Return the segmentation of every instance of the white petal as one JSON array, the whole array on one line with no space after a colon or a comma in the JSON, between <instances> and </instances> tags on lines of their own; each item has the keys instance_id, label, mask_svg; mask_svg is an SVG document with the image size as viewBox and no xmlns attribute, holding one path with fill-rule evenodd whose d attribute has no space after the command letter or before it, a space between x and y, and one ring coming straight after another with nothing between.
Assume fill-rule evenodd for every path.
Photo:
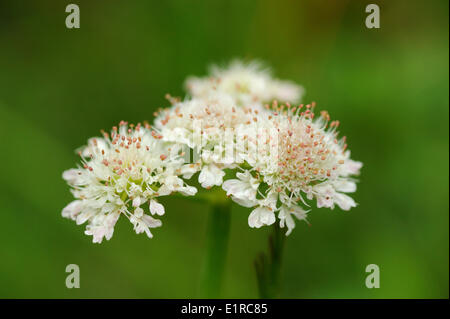
<instances>
[{"instance_id":1,"label":"white petal","mask_svg":"<svg viewBox=\"0 0 450 319\"><path fill-rule=\"evenodd\" d=\"M152 215L156 214L161 216L165 214L165 210L163 205L159 203L154 200L151 200L149 205L150 211Z\"/></svg>"},{"instance_id":2,"label":"white petal","mask_svg":"<svg viewBox=\"0 0 450 319\"><path fill-rule=\"evenodd\" d=\"M86 235L92 235L93 237L93 243L101 243L105 235L106 231L104 226L96 226L88 225L85 232Z\"/></svg>"},{"instance_id":3,"label":"white petal","mask_svg":"<svg viewBox=\"0 0 450 319\"><path fill-rule=\"evenodd\" d=\"M337 180L339 181L335 181L334 180L333 185L337 192L351 193L356 191L356 183L352 181L346 180Z\"/></svg>"},{"instance_id":4,"label":"white petal","mask_svg":"<svg viewBox=\"0 0 450 319\"><path fill-rule=\"evenodd\" d=\"M166 185L162 185L158 190L158 192L159 196L163 196L170 195L173 191L173 189L172 189Z\"/></svg>"},{"instance_id":5,"label":"white petal","mask_svg":"<svg viewBox=\"0 0 450 319\"><path fill-rule=\"evenodd\" d=\"M306 218L307 211L306 211L302 208L300 206L296 206L288 207L284 205L280 208L280 212L278 216L280 219L280 227L283 228L285 223L288 229L286 233L287 237L292 231L295 227L295 222L292 216L293 214L297 219L301 220L305 220Z\"/></svg>"},{"instance_id":6,"label":"white petal","mask_svg":"<svg viewBox=\"0 0 450 319\"><path fill-rule=\"evenodd\" d=\"M88 220L93 216L94 212L91 210L86 210L88 211L84 211L78 214L76 218L76 223L77 225L81 225L82 224Z\"/></svg>"},{"instance_id":7,"label":"white petal","mask_svg":"<svg viewBox=\"0 0 450 319\"><path fill-rule=\"evenodd\" d=\"M192 186L187 186L180 189L179 190L180 193L187 196L192 196L196 194L198 189Z\"/></svg>"},{"instance_id":8,"label":"white petal","mask_svg":"<svg viewBox=\"0 0 450 319\"><path fill-rule=\"evenodd\" d=\"M347 158L345 165L345 167L348 173L352 175L359 175L360 171L361 167L362 169L363 163L361 162L355 161L348 159Z\"/></svg>"},{"instance_id":9,"label":"white petal","mask_svg":"<svg viewBox=\"0 0 450 319\"><path fill-rule=\"evenodd\" d=\"M338 193L336 193L334 199L336 204L342 209L347 211L351 209L352 207L356 207L356 204L354 200L350 197L344 194Z\"/></svg>"},{"instance_id":10,"label":"white petal","mask_svg":"<svg viewBox=\"0 0 450 319\"><path fill-rule=\"evenodd\" d=\"M199 176L199 183L205 188L209 188L215 185L219 186L222 184L225 173L215 165L211 164L212 165L207 165L203 167L201 172Z\"/></svg>"},{"instance_id":11,"label":"white petal","mask_svg":"<svg viewBox=\"0 0 450 319\"><path fill-rule=\"evenodd\" d=\"M64 171L62 176L64 180L66 180L68 183L73 185L78 183L81 182L81 172L83 172L79 169L71 169Z\"/></svg>"},{"instance_id":12,"label":"white petal","mask_svg":"<svg viewBox=\"0 0 450 319\"><path fill-rule=\"evenodd\" d=\"M276 205L278 197L278 193L274 191L270 191L266 196L264 199L259 200L260 205L271 208L272 210L276 210Z\"/></svg>"},{"instance_id":13,"label":"white petal","mask_svg":"<svg viewBox=\"0 0 450 319\"><path fill-rule=\"evenodd\" d=\"M105 218L105 222L106 232L105 237L107 240L111 239L112 236L114 231L114 227L120 215L120 213L118 212L113 212L115 213L111 213Z\"/></svg>"},{"instance_id":14,"label":"white petal","mask_svg":"<svg viewBox=\"0 0 450 319\"><path fill-rule=\"evenodd\" d=\"M251 228L258 228L262 226L262 225L259 221L259 207L255 209L250 213L250 214L248 218L248 223Z\"/></svg>"},{"instance_id":15,"label":"white petal","mask_svg":"<svg viewBox=\"0 0 450 319\"><path fill-rule=\"evenodd\" d=\"M247 184L246 183L236 179L231 179L224 182L223 181L222 188L227 192L227 196L233 195L234 196L238 197L242 197L242 194L246 189Z\"/></svg>"},{"instance_id":16,"label":"white petal","mask_svg":"<svg viewBox=\"0 0 450 319\"><path fill-rule=\"evenodd\" d=\"M308 211L298 206L294 206L291 211L290 211L292 215L296 216L297 219L301 220L305 220L307 216Z\"/></svg>"},{"instance_id":17,"label":"white petal","mask_svg":"<svg viewBox=\"0 0 450 319\"><path fill-rule=\"evenodd\" d=\"M275 216L274 212L270 209L266 207L257 207L257 208L253 210L249 216L248 221L250 227L254 228L258 228L264 225L270 225L274 223L275 221Z\"/></svg>"},{"instance_id":18,"label":"white petal","mask_svg":"<svg viewBox=\"0 0 450 319\"><path fill-rule=\"evenodd\" d=\"M249 207L249 208L254 206L258 204L259 203L255 200L243 199L232 196L232 200L238 204L244 207Z\"/></svg>"},{"instance_id":19,"label":"white petal","mask_svg":"<svg viewBox=\"0 0 450 319\"><path fill-rule=\"evenodd\" d=\"M275 222L276 218L275 215L272 210L268 209L263 210L265 211L261 214L261 222L266 225L271 225Z\"/></svg>"},{"instance_id":20,"label":"white petal","mask_svg":"<svg viewBox=\"0 0 450 319\"><path fill-rule=\"evenodd\" d=\"M145 232L149 238L152 238L153 236L149 229L149 228L153 228L158 227L162 225L162 221L153 218L153 217L144 214L141 218L138 218L133 215L130 216L130 221L133 223L135 232L138 234Z\"/></svg>"},{"instance_id":21,"label":"white petal","mask_svg":"<svg viewBox=\"0 0 450 319\"><path fill-rule=\"evenodd\" d=\"M181 175L186 179L190 179L194 173L195 174L199 169L199 166L197 165L186 164L181 167Z\"/></svg>"},{"instance_id":22,"label":"white petal","mask_svg":"<svg viewBox=\"0 0 450 319\"><path fill-rule=\"evenodd\" d=\"M133 199L132 206L135 207L139 207L141 204L141 198L139 197L137 197Z\"/></svg>"},{"instance_id":23,"label":"white petal","mask_svg":"<svg viewBox=\"0 0 450 319\"><path fill-rule=\"evenodd\" d=\"M148 215L144 215L142 218L143 222L149 227L152 228L156 228L162 226L162 224L161 220L157 219L154 218Z\"/></svg>"},{"instance_id":24,"label":"white petal","mask_svg":"<svg viewBox=\"0 0 450 319\"><path fill-rule=\"evenodd\" d=\"M333 208L334 206L333 198L331 196L327 197L323 196L318 196L317 199L317 207L320 208L324 207L329 208Z\"/></svg>"},{"instance_id":25,"label":"white petal","mask_svg":"<svg viewBox=\"0 0 450 319\"><path fill-rule=\"evenodd\" d=\"M62 216L66 218L71 218L69 219L75 220L77 215L79 214L82 208L82 201L78 200L75 200L68 204L62 211Z\"/></svg>"}]
</instances>

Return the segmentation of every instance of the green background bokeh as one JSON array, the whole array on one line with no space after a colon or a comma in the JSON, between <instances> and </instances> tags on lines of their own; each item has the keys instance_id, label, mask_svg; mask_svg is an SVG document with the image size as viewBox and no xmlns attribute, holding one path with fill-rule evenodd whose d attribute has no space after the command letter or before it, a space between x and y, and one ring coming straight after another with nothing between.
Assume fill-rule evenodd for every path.
<instances>
[{"instance_id":1,"label":"green background bokeh","mask_svg":"<svg viewBox=\"0 0 450 319\"><path fill-rule=\"evenodd\" d=\"M185 96L182 85L187 75L205 75L209 64L226 62L233 58L260 59L272 66L276 77L294 80L306 88L305 102L316 101L319 109L327 109L332 117L341 121L341 133L347 136L353 159L365 162L355 198L360 205L349 212L314 208L309 217L311 227L300 221L287 241L282 272L283 289L282 298L449 298L449 100L448 1L97 1L77 0L81 13L81 29L65 28L65 7L70 1L0 1L0 218L0 298L89 298L94 297L155 298L197 298L205 246L207 207L178 198L163 198L167 213L163 218L163 227L154 230L154 239L135 234L127 220L119 221L112 239L98 246L82 233L85 228L61 217L61 209L73 199L61 176L62 171L75 166L78 159L73 151L101 129L108 129L123 119L133 122L152 120L153 109L167 105L163 95ZM250 210L233 205L229 248L222 296L230 298L257 298L257 288L253 260L258 252L266 249L269 228L251 229L246 222ZM381 7L381 29L365 28L365 5L376 2ZM374 262L381 271L381 289L365 288L365 266ZM81 289L67 289L65 267L73 262L81 268Z\"/></svg>"}]
</instances>

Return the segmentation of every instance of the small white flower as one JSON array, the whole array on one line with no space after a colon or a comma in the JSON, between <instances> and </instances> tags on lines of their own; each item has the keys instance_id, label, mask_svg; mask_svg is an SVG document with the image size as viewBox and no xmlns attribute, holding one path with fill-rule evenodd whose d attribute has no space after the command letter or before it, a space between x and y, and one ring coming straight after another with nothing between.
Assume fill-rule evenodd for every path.
<instances>
[{"instance_id":1,"label":"small white flower","mask_svg":"<svg viewBox=\"0 0 450 319\"><path fill-rule=\"evenodd\" d=\"M335 203L343 210L347 211L354 207L358 206L357 205L354 200L350 197L344 194L340 193L336 193L334 199Z\"/></svg>"},{"instance_id":2,"label":"small white flower","mask_svg":"<svg viewBox=\"0 0 450 319\"><path fill-rule=\"evenodd\" d=\"M307 211L298 206L288 207L284 205L280 208L280 209L278 217L279 217L280 221L280 226L282 229L286 225L288 229L286 233L287 237L292 231L295 227L295 222L293 218L292 219L292 215L296 217L297 219L302 220L306 220Z\"/></svg>"},{"instance_id":3,"label":"small white flower","mask_svg":"<svg viewBox=\"0 0 450 319\"><path fill-rule=\"evenodd\" d=\"M139 207L141 204L141 198L139 197L137 197L133 199L132 204L133 207Z\"/></svg>"},{"instance_id":4,"label":"small white flower","mask_svg":"<svg viewBox=\"0 0 450 319\"><path fill-rule=\"evenodd\" d=\"M83 207L82 206L82 201L78 200L75 200L68 204L62 211L62 216L69 219L76 220L77 215L79 214Z\"/></svg>"},{"instance_id":5,"label":"small white flower","mask_svg":"<svg viewBox=\"0 0 450 319\"><path fill-rule=\"evenodd\" d=\"M219 186L222 184L225 173L215 165L214 164L210 164L208 165L204 165L201 171L198 179L201 184L203 188L210 188L213 186Z\"/></svg>"},{"instance_id":6,"label":"small white flower","mask_svg":"<svg viewBox=\"0 0 450 319\"><path fill-rule=\"evenodd\" d=\"M165 210L163 205L159 203L155 200L150 200L150 203L149 208L152 215L156 214L160 216L164 215L165 214Z\"/></svg>"},{"instance_id":7,"label":"small white flower","mask_svg":"<svg viewBox=\"0 0 450 319\"><path fill-rule=\"evenodd\" d=\"M87 235L93 235L93 243L101 243L104 236L108 241L112 236L114 231L114 227L120 215L119 212L114 212L107 215L98 215L93 219L92 223L87 226L85 233Z\"/></svg>"},{"instance_id":8,"label":"small white flower","mask_svg":"<svg viewBox=\"0 0 450 319\"><path fill-rule=\"evenodd\" d=\"M189 93L194 97L203 97L207 96L212 92L226 93L232 97L238 106L253 107L258 108L273 100L278 100L285 102L298 103L303 93L303 88L291 82L274 79L267 68L263 68L259 62L253 62L246 64L236 59L225 68L213 66L209 75L203 78L195 77L189 77L186 82L186 87Z\"/></svg>"},{"instance_id":9,"label":"small white flower","mask_svg":"<svg viewBox=\"0 0 450 319\"><path fill-rule=\"evenodd\" d=\"M86 176L82 174L82 170L80 169L70 169L63 172L63 179L65 180L72 185L83 184L83 177Z\"/></svg>"},{"instance_id":10,"label":"small white flower","mask_svg":"<svg viewBox=\"0 0 450 319\"><path fill-rule=\"evenodd\" d=\"M137 215L132 215L128 218L130 218L130 222L134 225L134 229L137 234L139 234L145 232L148 237L152 239L153 235L150 231L150 228L154 228L159 227L163 224L162 223L161 221L150 216L145 214L144 214L140 217L135 216Z\"/></svg>"},{"instance_id":11,"label":"small white flower","mask_svg":"<svg viewBox=\"0 0 450 319\"><path fill-rule=\"evenodd\" d=\"M270 225L274 223L276 219L275 215L273 210L267 207L261 206L263 207L258 207L253 210L249 216L248 221L250 227L253 228L259 228L263 226L264 225Z\"/></svg>"},{"instance_id":12,"label":"small white flower","mask_svg":"<svg viewBox=\"0 0 450 319\"><path fill-rule=\"evenodd\" d=\"M325 207L329 208L334 209L336 203L342 210L349 210L353 207L357 207L355 201L350 197L339 192L354 192L356 189L356 184L351 181L337 181L333 182L325 182L317 185L312 188L315 195L317 199L317 204L318 208Z\"/></svg>"},{"instance_id":13,"label":"small white flower","mask_svg":"<svg viewBox=\"0 0 450 319\"><path fill-rule=\"evenodd\" d=\"M232 179L228 180L223 183L222 188L227 192L227 196L232 196L233 200L243 206L248 207L256 206L257 202L256 196L259 183L257 179L252 177L251 173L248 170L243 173L237 173L236 176L239 179Z\"/></svg>"}]
</instances>

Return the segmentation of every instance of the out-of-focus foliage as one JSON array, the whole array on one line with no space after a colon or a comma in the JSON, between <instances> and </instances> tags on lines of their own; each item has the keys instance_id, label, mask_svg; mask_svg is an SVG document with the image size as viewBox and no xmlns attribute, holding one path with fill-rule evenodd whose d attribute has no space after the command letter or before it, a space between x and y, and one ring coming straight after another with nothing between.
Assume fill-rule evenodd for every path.
<instances>
[{"instance_id":1,"label":"out-of-focus foliage","mask_svg":"<svg viewBox=\"0 0 450 319\"><path fill-rule=\"evenodd\" d=\"M81 11L81 29L65 29L65 1L5 1L0 3L0 169L0 297L16 298L79 297L171 298L197 297L205 242L207 207L181 199L167 200L163 227L155 230L153 239L136 235L126 222L120 222L111 241L96 246L83 232L84 228L60 216L61 209L71 200L71 195L61 176L63 170L75 166L77 159L73 151L101 129L108 129L122 119L134 122L152 119L153 110L168 104L163 98L166 93L183 96L182 83L188 74L204 75L209 62L225 62L236 57L261 59L272 66L277 76L302 83L308 92L305 101L316 100L319 109L327 109L333 118L341 121L341 133L347 135L353 158L364 162L356 199L360 206L349 212L314 209L310 215L311 228L301 222L288 239L282 271L283 298L448 298L449 242L449 146L448 1L378 1L381 9L381 29L368 29L364 26L366 1L98 1L78 0ZM250 229L247 224L248 210L234 205L223 297L257 297L257 288L252 259L265 247L269 229ZM65 288L65 266L72 262L81 267L81 289ZM381 268L381 289L365 288L365 267L373 262Z\"/></svg>"}]
</instances>

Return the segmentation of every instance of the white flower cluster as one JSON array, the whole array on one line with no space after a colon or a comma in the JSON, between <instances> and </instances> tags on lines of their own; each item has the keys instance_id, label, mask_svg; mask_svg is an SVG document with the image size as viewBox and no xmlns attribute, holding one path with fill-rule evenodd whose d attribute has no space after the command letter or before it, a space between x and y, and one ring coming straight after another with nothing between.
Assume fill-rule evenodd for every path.
<instances>
[{"instance_id":1,"label":"white flower cluster","mask_svg":"<svg viewBox=\"0 0 450 319\"><path fill-rule=\"evenodd\" d=\"M91 138L86 147L79 152L83 166L76 169L71 169L64 172L63 177L72 188L72 193L76 199L64 208L62 212L62 216L75 220L77 224L88 223L85 233L93 236L93 241L100 244L104 237L108 240L112 237L115 225L120 215L126 216L133 225L136 233L145 232L149 238L153 237L149 229L161 226L162 222L151 215L164 215L165 211L163 206L158 202L157 197L168 195L174 192L179 192L185 195L194 195L198 190L194 187L188 186L179 176L184 159L178 153L175 145L168 145L161 140L161 136L150 130L149 126L129 125L125 122L121 122L119 127L113 127L111 134L105 133L103 137Z\"/></svg>"},{"instance_id":2,"label":"white flower cluster","mask_svg":"<svg viewBox=\"0 0 450 319\"><path fill-rule=\"evenodd\" d=\"M236 174L237 179L231 179L224 182L222 187L234 201L246 207L256 207L249 216L249 226L258 228L264 225L272 225L275 221L277 211L281 227L287 226L289 234L295 226L292 216L305 221L307 212L303 206L310 206L306 200L316 199L318 207L327 207L332 209L337 205L344 210L357 206L353 199L344 193L356 192L356 182L349 176L358 174L363 163L352 161L344 138L337 140L339 121L330 122L328 113L323 111L318 119L314 120L314 104L292 108L290 104L278 106L275 102L270 112L264 113L250 126L240 126L237 131L242 130L249 136L250 132L257 132L256 138L248 138L247 148L240 155L246 165L240 165L241 171Z\"/></svg>"},{"instance_id":3,"label":"white flower cluster","mask_svg":"<svg viewBox=\"0 0 450 319\"><path fill-rule=\"evenodd\" d=\"M103 238L110 239L116 222L120 215L125 215L133 225L137 233L145 232L151 238L150 228L161 226L161 221L151 215L164 215L164 208L156 198L176 192L186 195L196 195L197 189L185 182L198 172L198 182L205 190L219 185L233 201L245 207L254 207L248 219L249 226L257 228L275 223L278 216L280 227L287 227L287 235L295 226L294 218L306 220L308 201L315 199L318 207L333 208L337 205L345 211L357 205L347 194L356 191L356 183L350 176L359 174L362 163L351 160L344 138L338 139L337 134L338 121L331 122L328 113L324 111L315 119L314 105L298 105L303 89L293 83L272 78L271 74L255 63L247 64L235 61L227 68L213 68L209 77L201 78L189 77L186 85L191 97L183 101L169 97L172 105L157 112L153 129L148 125L135 127L123 122L110 133L103 133L103 137L90 139L88 144L80 153L84 166L64 172L63 177L71 187L76 200L64 208L62 214L80 224L88 221L86 234L93 235L93 242L101 242ZM230 174L236 178L227 179Z\"/></svg>"},{"instance_id":4,"label":"white flower cluster","mask_svg":"<svg viewBox=\"0 0 450 319\"><path fill-rule=\"evenodd\" d=\"M208 97L211 93L215 91L227 94L234 99L236 105L254 108L260 108L263 104L276 100L293 103L299 103L304 89L293 82L274 79L268 69L264 69L261 64L255 61L251 63L245 64L238 60L234 60L227 68L221 68L217 66L213 66L210 72L210 76L204 78L190 77L186 81L185 85L189 93L194 97Z\"/></svg>"}]
</instances>

